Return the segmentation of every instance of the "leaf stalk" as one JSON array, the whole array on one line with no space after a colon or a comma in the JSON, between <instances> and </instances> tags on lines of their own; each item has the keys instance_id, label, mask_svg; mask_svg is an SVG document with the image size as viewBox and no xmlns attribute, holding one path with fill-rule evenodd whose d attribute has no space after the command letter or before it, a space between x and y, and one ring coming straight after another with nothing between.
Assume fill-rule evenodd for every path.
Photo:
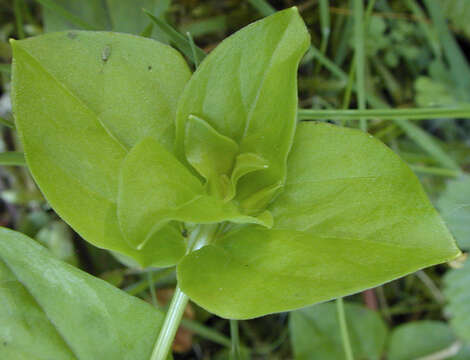
<instances>
[{"instance_id":1,"label":"leaf stalk","mask_svg":"<svg viewBox=\"0 0 470 360\"><path fill-rule=\"evenodd\" d=\"M184 312L189 299L189 297L177 286L163 324L154 347L150 360L166 360ZM210 224L208 225L201 225L194 230L189 240L187 253L195 251L212 242L217 232L219 224Z\"/></svg>"}]
</instances>

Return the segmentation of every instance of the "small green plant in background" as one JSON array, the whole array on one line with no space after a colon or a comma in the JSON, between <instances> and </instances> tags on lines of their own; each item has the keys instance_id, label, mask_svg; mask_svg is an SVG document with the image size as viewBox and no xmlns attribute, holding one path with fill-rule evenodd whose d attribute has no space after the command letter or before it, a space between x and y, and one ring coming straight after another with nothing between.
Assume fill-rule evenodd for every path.
<instances>
[{"instance_id":1,"label":"small green plant in background","mask_svg":"<svg viewBox=\"0 0 470 360\"><path fill-rule=\"evenodd\" d=\"M52 257L48 252L23 235L5 229L0 231L0 264L6 311L4 322L14 336L5 338L0 353L13 359L33 353L56 359L166 359L188 298L213 314L230 319L247 319L277 312L293 310L367 289L431 265L454 259L461 253L409 167L387 147L365 132L324 123L298 122L297 68L310 43L308 32L296 8L290 8L248 26L223 41L199 65L193 75L181 54L167 45L151 39L118 33L69 30L12 42L14 58L12 73L15 122L21 138L29 170L53 209L88 242L123 256L144 268L176 266L178 286L166 315L117 289ZM368 317L375 326L378 345L369 354L382 355L386 330L378 320L348 304L345 312ZM291 316L292 331L302 333L300 314L311 310L300 310ZM300 354L305 346L298 337L293 349ZM359 346L352 327L352 347ZM193 63L198 64L197 50L193 47ZM325 304L325 313L332 314L331 304ZM401 126L414 130L411 124L400 121ZM331 321L332 316L314 321Z\"/></svg>"}]
</instances>

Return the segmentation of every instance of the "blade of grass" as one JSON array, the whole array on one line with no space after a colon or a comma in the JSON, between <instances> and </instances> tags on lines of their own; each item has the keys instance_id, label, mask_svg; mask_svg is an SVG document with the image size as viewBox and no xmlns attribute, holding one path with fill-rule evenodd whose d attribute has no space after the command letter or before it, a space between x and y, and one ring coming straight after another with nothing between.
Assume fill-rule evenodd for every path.
<instances>
[{"instance_id":1,"label":"blade of grass","mask_svg":"<svg viewBox=\"0 0 470 360\"><path fill-rule=\"evenodd\" d=\"M193 58L193 54L190 43L187 38L163 20L154 16L153 14L146 10L144 11L158 28L168 36L175 47L179 50L191 61L195 64L195 59ZM203 59L206 55L204 51L198 47L195 47L195 51L197 55L198 59Z\"/></svg>"},{"instance_id":2,"label":"blade of grass","mask_svg":"<svg viewBox=\"0 0 470 360\"><path fill-rule=\"evenodd\" d=\"M18 38L21 39L25 38L24 28L23 19L22 8L21 4L22 0L14 0L14 10L16 26Z\"/></svg>"},{"instance_id":3,"label":"blade of grass","mask_svg":"<svg viewBox=\"0 0 470 360\"><path fill-rule=\"evenodd\" d=\"M442 54L441 46L440 46L437 35L435 31L426 20L426 16L423 10L417 2L416 0L405 0L406 5L412 12L414 16L417 20L419 26L425 35L428 42L436 58L441 58Z\"/></svg>"},{"instance_id":4,"label":"blade of grass","mask_svg":"<svg viewBox=\"0 0 470 360\"><path fill-rule=\"evenodd\" d=\"M73 24L85 30L98 30L92 25L71 13L61 6L56 3L55 1L51 0L35 0L43 6L54 12L68 21Z\"/></svg>"},{"instance_id":5,"label":"blade of grass","mask_svg":"<svg viewBox=\"0 0 470 360\"><path fill-rule=\"evenodd\" d=\"M449 63L451 75L459 91L461 100L469 100L470 82L470 67L464 55L447 25L444 13L438 0L425 0L424 3L427 8L439 37L441 45L443 48L445 57Z\"/></svg>"},{"instance_id":6,"label":"blade of grass","mask_svg":"<svg viewBox=\"0 0 470 360\"><path fill-rule=\"evenodd\" d=\"M150 290L152 301L153 306L158 308L159 306L158 301L156 295L155 287L154 283L153 276L152 272L148 272L147 275L148 285Z\"/></svg>"},{"instance_id":7,"label":"blade of grass","mask_svg":"<svg viewBox=\"0 0 470 360\"><path fill-rule=\"evenodd\" d=\"M385 119L389 120L400 119L418 120L431 119L454 118L470 118L470 106L465 107L451 108L420 108L398 109L375 109L357 110L353 109L345 110L321 110L299 109L298 114L299 120L358 120L362 118L367 119Z\"/></svg>"},{"instance_id":8,"label":"blade of grass","mask_svg":"<svg viewBox=\"0 0 470 360\"><path fill-rule=\"evenodd\" d=\"M5 166L27 166L26 163L25 158L23 153L19 152L12 151L10 152L4 152L0 153L0 165Z\"/></svg>"},{"instance_id":9,"label":"blade of grass","mask_svg":"<svg viewBox=\"0 0 470 360\"><path fill-rule=\"evenodd\" d=\"M266 17L267 16L274 14L277 10L271 6L267 1L263 0L248 0L249 3L262 15Z\"/></svg>"},{"instance_id":10,"label":"blade of grass","mask_svg":"<svg viewBox=\"0 0 470 360\"><path fill-rule=\"evenodd\" d=\"M331 30L330 23L329 0L319 0L320 19L320 23L321 29L322 39L320 47L320 52L325 56L328 45ZM321 69L321 63L317 62L315 69L315 74L319 73Z\"/></svg>"},{"instance_id":11,"label":"blade of grass","mask_svg":"<svg viewBox=\"0 0 470 360\"><path fill-rule=\"evenodd\" d=\"M350 46L350 38L349 34L353 33L354 24L354 20L353 16L349 16L345 14L337 14L337 16L341 16L346 17L346 22L339 38L338 44L335 50L336 52L334 58L334 63L338 66L342 66L347 56ZM352 8L352 1L354 0L349 0L348 6Z\"/></svg>"},{"instance_id":12,"label":"blade of grass","mask_svg":"<svg viewBox=\"0 0 470 360\"><path fill-rule=\"evenodd\" d=\"M1 117L0 118L0 124L10 128L15 128L15 126L13 122L5 118Z\"/></svg>"},{"instance_id":13,"label":"blade of grass","mask_svg":"<svg viewBox=\"0 0 470 360\"><path fill-rule=\"evenodd\" d=\"M348 78L348 82L345 91L343 99L343 109L348 109L350 105L352 91L356 73L357 54L354 53L351 63ZM365 26L364 33L369 27L370 21L375 4L376 0L371 0L368 4L366 11L364 22ZM374 106L375 100L369 96L368 97L369 102ZM376 107L382 107L381 105Z\"/></svg>"},{"instance_id":14,"label":"blade of grass","mask_svg":"<svg viewBox=\"0 0 470 360\"><path fill-rule=\"evenodd\" d=\"M448 168L453 170L460 171L460 168L456 161L453 159L444 151L433 137L416 125L411 123L411 122L398 119L394 120L398 126L401 127L410 138L425 151L431 155L442 165Z\"/></svg>"},{"instance_id":15,"label":"blade of grass","mask_svg":"<svg viewBox=\"0 0 470 360\"><path fill-rule=\"evenodd\" d=\"M366 63L364 44L364 25L363 21L364 13L364 7L363 0L354 0L354 33L355 36L354 43L356 59L356 80L357 92L358 106L359 110L364 110L366 106L365 87L365 61ZM367 131L367 124L364 118L360 118L360 127L363 131Z\"/></svg>"},{"instance_id":16,"label":"blade of grass","mask_svg":"<svg viewBox=\"0 0 470 360\"><path fill-rule=\"evenodd\" d=\"M191 320L183 318L181 322L182 326L203 338L228 348L231 348L231 340L222 334L196 321Z\"/></svg>"},{"instance_id":17,"label":"blade of grass","mask_svg":"<svg viewBox=\"0 0 470 360\"><path fill-rule=\"evenodd\" d=\"M193 38L190 32L187 32L186 34L188 38L189 43L191 48L192 55L194 62L195 67L196 69L199 65L200 61L197 51L196 46L194 42Z\"/></svg>"},{"instance_id":18,"label":"blade of grass","mask_svg":"<svg viewBox=\"0 0 470 360\"><path fill-rule=\"evenodd\" d=\"M409 164L410 167L414 172L424 174L425 174L448 177L457 177L461 175L461 172L456 170L440 168L423 166L419 165L413 165Z\"/></svg>"},{"instance_id":19,"label":"blade of grass","mask_svg":"<svg viewBox=\"0 0 470 360\"><path fill-rule=\"evenodd\" d=\"M226 30L229 17L228 15L218 15L206 19L195 21L191 23L181 26L181 31L185 33L190 32L193 37L203 36L209 34L222 32Z\"/></svg>"},{"instance_id":20,"label":"blade of grass","mask_svg":"<svg viewBox=\"0 0 470 360\"><path fill-rule=\"evenodd\" d=\"M150 22L140 34L140 36L144 37L149 38L152 36L152 33L154 26L153 22Z\"/></svg>"}]
</instances>

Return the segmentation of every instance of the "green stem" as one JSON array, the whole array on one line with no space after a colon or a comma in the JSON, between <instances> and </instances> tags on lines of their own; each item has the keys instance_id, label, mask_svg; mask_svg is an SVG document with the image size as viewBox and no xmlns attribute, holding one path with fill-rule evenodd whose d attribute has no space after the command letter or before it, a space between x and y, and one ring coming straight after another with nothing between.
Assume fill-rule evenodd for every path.
<instances>
[{"instance_id":1,"label":"green stem","mask_svg":"<svg viewBox=\"0 0 470 360\"><path fill-rule=\"evenodd\" d=\"M151 360L166 360L175 336L177 330L181 321L186 306L189 299L187 295L183 293L179 287L176 287L170 306L166 315L164 323L160 331L158 338L156 342L151 356Z\"/></svg>"},{"instance_id":2,"label":"green stem","mask_svg":"<svg viewBox=\"0 0 470 360\"><path fill-rule=\"evenodd\" d=\"M357 61L356 62L356 81L358 100L358 107L360 110L364 110L366 106L365 87L365 64L364 33L364 25L363 21L364 13L364 5L363 0L354 0L354 16L355 26L354 30L355 38L355 53ZM364 118L360 118L360 127L363 131L367 131L367 124Z\"/></svg>"},{"instance_id":3,"label":"green stem","mask_svg":"<svg viewBox=\"0 0 470 360\"><path fill-rule=\"evenodd\" d=\"M438 176L451 177L459 177L461 174L461 172L457 170L451 169L433 167L429 167L425 166L409 164L410 168L414 171L418 173L434 175Z\"/></svg>"},{"instance_id":4,"label":"green stem","mask_svg":"<svg viewBox=\"0 0 470 360\"><path fill-rule=\"evenodd\" d=\"M175 336L177 330L182 319L183 314L189 299L187 295L182 292L178 285L177 286L163 324L154 347L150 360L166 360ZM218 229L218 224L211 224L207 225L201 225L193 231L189 240L187 253L195 251L208 244L214 239Z\"/></svg>"},{"instance_id":5,"label":"green stem","mask_svg":"<svg viewBox=\"0 0 470 360\"><path fill-rule=\"evenodd\" d=\"M321 119L344 120L358 120L362 118L369 119L386 119L391 120L396 119L421 120L428 119L451 118L470 118L470 107L466 106L461 107L451 108L421 108L399 109L377 109L357 110L353 109L347 110L321 110L299 109L298 114L299 120L314 120Z\"/></svg>"},{"instance_id":6,"label":"green stem","mask_svg":"<svg viewBox=\"0 0 470 360\"><path fill-rule=\"evenodd\" d=\"M23 19L21 8L21 0L15 0L14 3L14 10L16 23L17 31L18 38L21 39L25 38Z\"/></svg>"},{"instance_id":7,"label":"green stem","mask_svg":"<svg viewBox=\"0 0 470 360\"><path fill-rule=\"evenodd\" d=\"M337 311L340 328L342 341L346 360L353 360L353 354L349 337L344 308L343 298L338 298L336 301L337 307Z\"/></svg>"},{"instance_id":8,"label":"green stem","mask_svg":"<svg viewBox=\"0 0 470 360\"><path fill-rule=\"evenodd\" d=\"M239 331L238 324L237 320L232 320L231 318L230 323L231 347L231 354L230 359L233 360L241 360L240 344L239 339Z\"/></svg>"},{"instance_id":9,"label":"green stem","mask_svg":"<svg viewBox=\"0 0 470 360\"><path fill-rule=\"evenodd\" d=\"M150 291L152 300L152 304L156 307L158 307L158 303L156 295L153 277L152 271L147 273L147 278Z\"/></svg>"}]
</instances>

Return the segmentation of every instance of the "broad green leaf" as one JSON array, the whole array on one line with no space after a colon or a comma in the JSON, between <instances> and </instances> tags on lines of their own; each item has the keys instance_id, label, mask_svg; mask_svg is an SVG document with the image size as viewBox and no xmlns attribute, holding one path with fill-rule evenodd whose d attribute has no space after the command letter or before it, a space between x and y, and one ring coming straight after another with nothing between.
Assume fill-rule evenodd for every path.
<instances>
[{"instance_id":1,"label":"broad green leaf","mask_svg":"<svg viewBox=\"0 0 470 360\"><path fill-rule=\"evenodd\" d=\"M444 291L447 301L446 312L451 316L450 323L451 326L457 335L468 343L470 343L470 262L468 259L462 268L454 269L450 270L445 276L444 281L445 286Z\"/></svg>"},{"instance_id":2,"label":"broad green leaf","mask_svg":"<svg viewBox=\"0 0 470 360\"><path fill-rule=\"evenodd\" d=\"M116 212L119 171L127 150L144 137L152 137L168 148L172 147L177 100L190 76L189 69L180 55L169 47L152 40L123 34L72 31L64 33L49 34L12 43L14 54L12 97L17 126L22 140L28 165L33 176L49 202L60 216L72 226L85 239L98 246L113 250L132 257L143 266L173 263L181 254L174 254L171 261L160 255L162 242L169 237L183 238L172 229L167 229L142 251L135 251L125 241L120 232Z\"/></svg>"},{"instance_id":3,"label":"broad green leaf","mask_svg":"<svg viewBox=\"0 0 470 360\"><path fill-rule=\"evenodd\" d=\"M184 147L186 159L197 171L202 176L206 179L209 193L214 195L223 197L227 191L230 173L234 165L235 158L239 150L238 145L231 139L220 134L205 121L197 117L190 115L186 125L186 133Z\"/></svg>"},{"instance_id":4,"label":"broad green leaf","mask_svg":"<svg viewBox=\"0 0 470 360\"><path fill-rule=\"evenodd\" d=\"M357 292L386 282L425 267L453 259L460 253L447 229L430 203L413 172L389 149L371 136L355 130L317 123L301 123L298 127L294 146L289 156L287 181L284 190L269 208L275 218L272 231L256 226L247 226L227 233L214 243L186 256L178 266L178 279L182 290L201 306L218 315L230 318L250 318L270 313L289 310Z\"/></svg>"},{"instance_id":5,"label":"broad green leaf","mask_svg":"<svg viewBox=\"0 0 470 360\"><path fill-rule=\"evenodd\" d=\"M393 331L389 343L388 360L414 360L425 357L445 349L452 345L456 340L454 335L446 323L435 321L417 321L399 326Z\"/></svg>"},{"instance_id":6,"label":"broad green leaf","mask_svg":"<svg viewBox=\"0 0 470 360\"><path fill-rule=\"evenodd\" d=\"M241 214L233 203L226 203L220 198L207 195L203 186L199 179L191 174L189 170L161 145L156 141L150 138L145 138L130 151L123 164L120 179L118 202L118 216L122 232L130 244L135 247L141 247L154 233L171 220L175 220L196 223L217 223L227 220L242 223L248 222L265 223L268 227L272 221L268 213L263 214L256 218Z\"/></svg>"},{"instance_id":7,"label":"broad green leaf","mask_svg":"<svg viewBox=\"0 0 470 360\"><path fill-rule=\"evenodd\" d=\"M462 176L461 178L449 181L446 186L445 190L441 195L438 201L437 205L443 217L457 241L460 247L467 250L470 250L470 176Z\"/></svg>"},{"instance_id":8,"label":"broad green leaf","mask_svg":"<svg viewBox=\"0 0 470 360\"><path fill-rule=\"evenodd\" d=\"M235 141L240 146L240 153L254 153L268 161L270 167L245 176L238 183L237 198L244 199L269 186L284 181L287 155L290 150L295 129L297 105L297 77L296 73L299 61L309 45L309 36L304 24L296 8L291 8L249 25L223 41L200 65L185 89L178 107L176 130L176 151L180 158L184 160L184 149L186 124L190 115L198 116L208 122L218 133Z\"/></svg>"},{"instance_id":9,"label":"broad green leaf","mask_svg":"<svg viewBox=\"0 0 470 360\"><path fill-rule=\"evenodd\" d=\"M74 360L107 359L140 360L149 358L155 340L163 320L163 315L144 302L119 290L102 280L93 277L76 268L57 259L38 243L19 233L2 228L0 234L0 358L12 360L35 359Z\"/></svg>"},{"instance_id":10,"label":"broad green leaf","mask_svg":"<svg viewBox=\"0 0 470 360\"><path fill-rule=\"evenodd\" d=\"M292 346L296 360L336 360L344 358L344 350L342 345L341 330L339 324L336 303L328 303L320 304L307 308L291 312L289 323ZM386 341L388 329L378 313L358 304L350 303L345 303L345 313L354 359L373 360L380 360Z\"/></svg>"}]
</instances>

